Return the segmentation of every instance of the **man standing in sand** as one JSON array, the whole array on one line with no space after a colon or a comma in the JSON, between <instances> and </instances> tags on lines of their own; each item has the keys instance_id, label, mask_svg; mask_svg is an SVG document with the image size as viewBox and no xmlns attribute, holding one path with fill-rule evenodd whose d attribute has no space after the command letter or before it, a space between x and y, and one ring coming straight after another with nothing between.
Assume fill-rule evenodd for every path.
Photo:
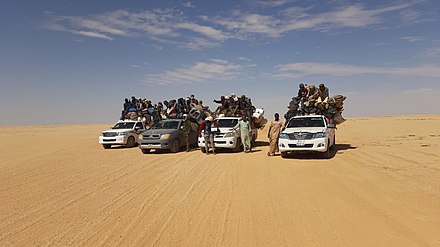
<instances>
[{"instance_id":1,"label":"man standing in sand","mask_svg":"<svg viewBox=\"0 0 440 247\"><path fill-rule=\"evenodd\" d=\"M251 152L251 143L250 139L251 129L250 123L247 118L247 115L243 113L242 118L233 129L235 130L239 130L240 132L240 137L244 148L244 152L247 153Z\"/></svg>"},{"instance_id":2,"label":"man standing in sand","mask_svg":"<svg viewBox=\"0 0 440 247\"><path fill-rule=\"evenodd\" d=\"M183 119L184 119L183 123L182 127L183 125L182 133L183 131L183 139L185 143L186 147L186 152L189 152L190 150L190 137L192 130L191 121L188 115L187 114L183 114Z\"/></svg>"},{"instance_id":3,"label":"man standing in sand","mask_svg":"<svg viewBox=\"0 0 440 247\"><path fill-rule=\"evenodd\" d=\"M212 116L208 116L202 123L199 128L199 130L200 134L203 130L203 134L205 142L205 148L207 156L209 153L209 146L211 146L212 152L215 156L214 134L212 131L212 124L216 125L216 123L213 118Z\"/></svg>"},{"instance_id":4,"label":"man standing in sand","mask_svg":"<svg viewBox=\"0 0 440 247\"><path fill-rule=\"evenodd\" d=\"M269 151L267 154L269 156L274 156L276 152L279 152L278 143L278 139L281 131L282 125L282 123L279 118L279 114L277 113L274 114L275 120L271 121L270 125L269 126L268 137L270 146Z\"/></svg>"}]
</instances>

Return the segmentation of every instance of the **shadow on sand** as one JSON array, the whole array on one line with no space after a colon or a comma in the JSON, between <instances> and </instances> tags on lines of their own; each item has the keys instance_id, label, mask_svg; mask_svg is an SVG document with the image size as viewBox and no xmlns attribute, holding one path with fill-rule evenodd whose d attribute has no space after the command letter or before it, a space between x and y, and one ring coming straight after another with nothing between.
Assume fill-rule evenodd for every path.
<instances>
[{"instance_id":1,"label":"shadow on sand","mask_svg":"<svg viewBox=\"0 0 440 247\"><path fill-rule=\"evenodd\" d=\"M256 147L269 146L269 142L265 141L255 141L255 145L252 146L252 148Z\"/></svg>"},{"instance_id":2,"label":"shadow on sand","mask_svg":"<svg viewBox=\"0 0 440 247\"><path fill-rule=\"evenodd\" d=\"M358 148L350 145L352 144L335 144L330 150L330 155L327 157L325 153L300 153L302 152L296 153L289 153L287 157L285 158L298 159L330 159L334 158L337 154L341 154L345 153L342 151L356 149Z\"/></svg>"}]
</instances>

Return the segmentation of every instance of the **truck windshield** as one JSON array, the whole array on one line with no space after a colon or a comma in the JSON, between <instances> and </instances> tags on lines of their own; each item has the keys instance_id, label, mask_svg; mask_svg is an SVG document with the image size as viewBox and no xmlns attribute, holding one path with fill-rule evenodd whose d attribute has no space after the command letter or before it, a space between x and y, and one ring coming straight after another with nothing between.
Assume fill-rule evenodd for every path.
<instances>
[{"instance_id":1,"label":"truck windshield","mask_svg":"<svg viewBox=\"0 0 440 247\"><path fill-rule=\"evenodd\" d=\"M302 118L295 118L291 119L287 127L287 128L304 127L325 127L325 125L324 120L320 117L307 117Z\"/></svg>"},{"instance_id":2,"label":"truck windshield","mask_svg":"<svg viewBox=\"0 0 440 247\"><path fill-rule=\"evenodd\" d=\"M122 123L118 123L111 129L133 129L134 124L136 123L132 122L120 122Z\"/></svg>"},{"instance_id":3,"label":"truck windshield","mask_svg":"<svg viewBox=\"0 0 440 247\"><path fill-rule=\"evenodd\" d=\"M159 121L150 128L153 129L177 129L179 124L179 122L177 121Z\"/></svg>"},{"instance_id":4,"label":"truck windshield","mask_svg":"<svg viewBox=\"0 0 440 247\"><path fill-rule=\"evenodd\" d=\"M222 128L232 128L238 123L238 119L217 119L218 127L220 128L224 127Z\"/></svg>"}]
</instances>

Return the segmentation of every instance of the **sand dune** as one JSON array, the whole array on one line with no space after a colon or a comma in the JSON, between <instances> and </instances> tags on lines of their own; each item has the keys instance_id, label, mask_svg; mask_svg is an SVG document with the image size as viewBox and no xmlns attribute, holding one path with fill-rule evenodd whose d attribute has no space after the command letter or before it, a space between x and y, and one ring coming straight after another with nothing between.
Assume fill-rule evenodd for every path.
<instances>
[{"instance_id":1,"label":"sand dune","mask_svg":"<svg viewBox=\"0 0 440 247\"><path fill-rule=\"evenodd\" d=\"M423 116L377 117L351 118L337 129L337 146L333 157L328 160L311 155L298 155L285 160L280 157L267 157L266 130L261 131L259 145L252 154L222 152L215 156L207 156L198 151L174 154L166 153L142 155L138 148L104 150L98 143L98 134L109 125L36 126L26 127L0 127L0 148L1 152L0 171L0 246L79 246L336 246L440 246L440 115Z\"/></svg>"}]
</instances>

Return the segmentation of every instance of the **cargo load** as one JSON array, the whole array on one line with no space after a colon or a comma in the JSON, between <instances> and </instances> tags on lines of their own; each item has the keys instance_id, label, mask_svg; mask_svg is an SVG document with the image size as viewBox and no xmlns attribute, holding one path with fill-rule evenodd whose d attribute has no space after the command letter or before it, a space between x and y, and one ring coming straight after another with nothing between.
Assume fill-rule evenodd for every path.
<instances>
[{"instance_id":1,"label":"cargo load","mask_svg":"<svg viewBox=\"0 0 440 247\"><path fill-rule=\"evenodd\" d=\"M336 125L344 123L346 121L342 115L344 103L346 97L342 95L335 95L330 98L328 89L321 83L317 89L312 83L309 87L308 86L300 83L298 95L293 97L288 106L287 105L288 110L284 116L287 122L290 118L295 116L308 115L323 115Z\"/></svg>"},{"instance_id":2,"label":"cargo load","mask_svg":"<svg viewBox=\"0 0 440 247\"><path fill-rule=\"evenodd\" d=\"M222 117L241 117L246 116L250 120L252 125L256 128L260 128L260 129L264 128L265 124L267 123L267 119L264 118L264 112L263 108L257 108L253 106L251 98L250 98L245 95L240 96L242 97L237 97L235 93L230 94L232 95L226 96L221 96L220 100L216 100L212 101L219 105L213 114L215 118Z\"/></svg>"}]
</instances>

